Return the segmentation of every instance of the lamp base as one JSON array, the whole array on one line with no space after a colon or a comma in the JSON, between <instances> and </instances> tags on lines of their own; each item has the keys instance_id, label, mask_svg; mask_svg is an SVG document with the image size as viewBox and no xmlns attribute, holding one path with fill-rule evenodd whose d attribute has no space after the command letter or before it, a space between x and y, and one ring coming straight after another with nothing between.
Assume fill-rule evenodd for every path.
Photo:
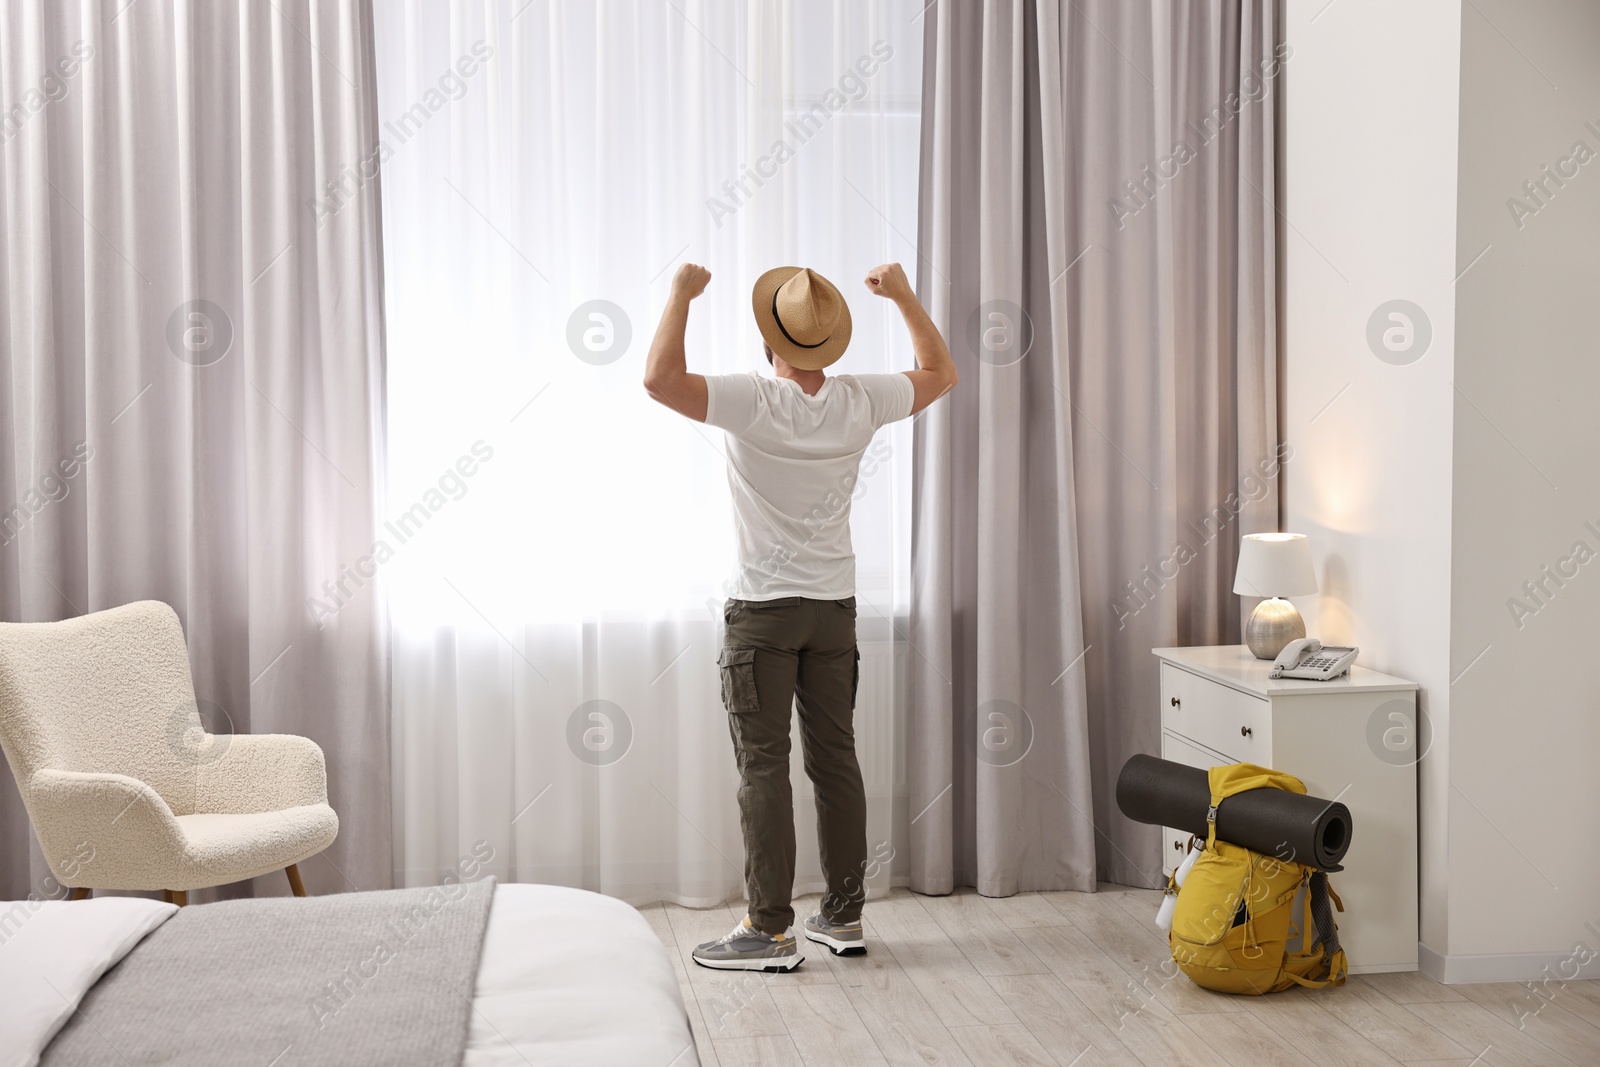
<instances>
[{"instance_id":1,"label":"lamp base","mask_svg":"<svg viewBox=\"0 0 1600 1067\"><path fill-rule=\"evenodd\" d=\"M1282 597L1264 600L1255 608L1247 622L1245 636L1247 646L1257 659L1273 660L1289 642L1306 636L1304 621L1295 607Z\"/></svg>"}]
</instances>

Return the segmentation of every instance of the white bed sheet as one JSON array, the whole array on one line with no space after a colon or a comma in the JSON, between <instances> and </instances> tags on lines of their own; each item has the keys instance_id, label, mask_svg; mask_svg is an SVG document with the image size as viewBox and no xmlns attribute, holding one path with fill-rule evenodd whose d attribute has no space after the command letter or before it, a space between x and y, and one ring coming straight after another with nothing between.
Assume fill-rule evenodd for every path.
<instances>
[{"instance_id":1,"label":"white bed sheet","mask_svg":"<svg viewBox=\"0 0 1600 1067\"><path fill-rule=\"evenodd\" d=\"M605 1067L700 1067L671 959L644 917L628 904L592 892L556 886L508 883L496 886L479 967L463 1067L543 1067L547 1065Z\"/></svg>"},{"instance_id":2,"label":"white bed sheet","mask_svg":"<svg viewBox=\"0 0 1600 1067\"><path fill-rule=\"evenodd\" d=\"M494 891L477 978L463 1067L542 1067L548 1065L599 1067L700 1067L671 959L642 914L624 902L586 891L547 885L501 884ZM0 902L0 1067L29 1067L100 976L178 909L172 905L139 898L109 897L79 902Z\"/></svg>"},{"instance_id":3,"label":"white bed sheet","mask_svg":"<svg viewBox=\"0 0 1600 1067\"><path fill-rule=\"evenodd\" d=\"M76 1010L83 997L98 979L149 933L178 911L175 905L146 899L112 897L73 902L28 900L0 902L0 1067L33 1067L50 1041Z\"/></svg>"}]
</instances>

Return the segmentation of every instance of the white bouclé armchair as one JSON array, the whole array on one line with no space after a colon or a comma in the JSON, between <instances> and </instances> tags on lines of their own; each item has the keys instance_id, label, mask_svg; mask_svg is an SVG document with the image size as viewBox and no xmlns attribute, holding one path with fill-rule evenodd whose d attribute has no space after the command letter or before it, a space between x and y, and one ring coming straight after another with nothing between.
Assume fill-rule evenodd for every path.
<instances>
[{"instance_id":1,"label":"white boucl\u00e9 armchair","mask_svg":"<svg viewBox=\"0 0 1600 1067\"><path fill-rule=\"evenodd\" d=\"M338 818L327 802L324 754L310 739L292 735L207 734L199 716L182 628L172 607L146 600L56 623L0 624L0 740L52 874L79 897L91 890L161 890L181 904L189 890L230 883L285 868L294 894L305 895L296 864L328 847L338 834Z\"/></svg>"}]
</instances>

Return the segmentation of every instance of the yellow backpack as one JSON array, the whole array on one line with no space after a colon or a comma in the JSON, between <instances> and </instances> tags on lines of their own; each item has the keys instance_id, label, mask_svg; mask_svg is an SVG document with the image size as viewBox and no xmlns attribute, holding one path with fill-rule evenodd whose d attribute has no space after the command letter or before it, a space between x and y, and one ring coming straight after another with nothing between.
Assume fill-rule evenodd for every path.
<instances>
[{"instance_id":1,"label":"yellow backpack","mask_svg":"<svg viewBox=\"0 0 1600 1067\"><path fill-rule=\"evenodd\" d=\"M1222 992L1257 995L1300 985L1312 988L1344 984L1348 963L1339 942L1331 904L1343 912L1342 903L1329 885L1326 873L1303 866L1289 858L1273 857L1216 839L1216 811L1226 797L1254 788L1271 787L1305 794L1300 779L1251 764L1236 764L1209 769L1210 806L1205 847L1188 873L1181 890L1170 879L1167 893L1177 893L1169 942L1175 963L1199 986Z\"/></svg>"}]
</instances>

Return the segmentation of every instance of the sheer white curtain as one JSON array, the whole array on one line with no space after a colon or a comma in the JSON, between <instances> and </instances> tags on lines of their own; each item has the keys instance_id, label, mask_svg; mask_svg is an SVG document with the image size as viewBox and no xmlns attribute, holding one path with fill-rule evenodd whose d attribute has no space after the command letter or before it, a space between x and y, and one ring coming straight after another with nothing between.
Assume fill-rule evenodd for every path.
<instances>
[{"instance_id":1,"label":"sheer white curtain","mask_svg":"<svg viewBox=\"0 0 1600 1067\"><path fill-rule=\"evenodd\" d=\"M645 353L675 265L688 259L709 265L714 280L690 316L690 368L714 374L767 369L748 303L752 280L769 266L802 262L835 279L851 298L856 335L840 373L910 368L911 349L889 306L860 287L866 269L888 259L915 260L921 47L920 5L904 0L844 4L410 0L376 6L376 38L383 142L368 169L345 176L351 189L381 176L387 292L390 483L385 538L350 580L383 586L393 624L394 771L397 883L420 884L474 856L503 878L579 885L635 901L721 902L743 890L733 762L715 661L733 542L721 434L651 404L640 384ZM907 824L901 736L907 594L910 428L902 423L868 451L854 506L863 665L857 736L870 799L869 843L880 857L901 846ZM801 890L820 888L811 797L795 751Z\"/></svg>"}]
</instances>

